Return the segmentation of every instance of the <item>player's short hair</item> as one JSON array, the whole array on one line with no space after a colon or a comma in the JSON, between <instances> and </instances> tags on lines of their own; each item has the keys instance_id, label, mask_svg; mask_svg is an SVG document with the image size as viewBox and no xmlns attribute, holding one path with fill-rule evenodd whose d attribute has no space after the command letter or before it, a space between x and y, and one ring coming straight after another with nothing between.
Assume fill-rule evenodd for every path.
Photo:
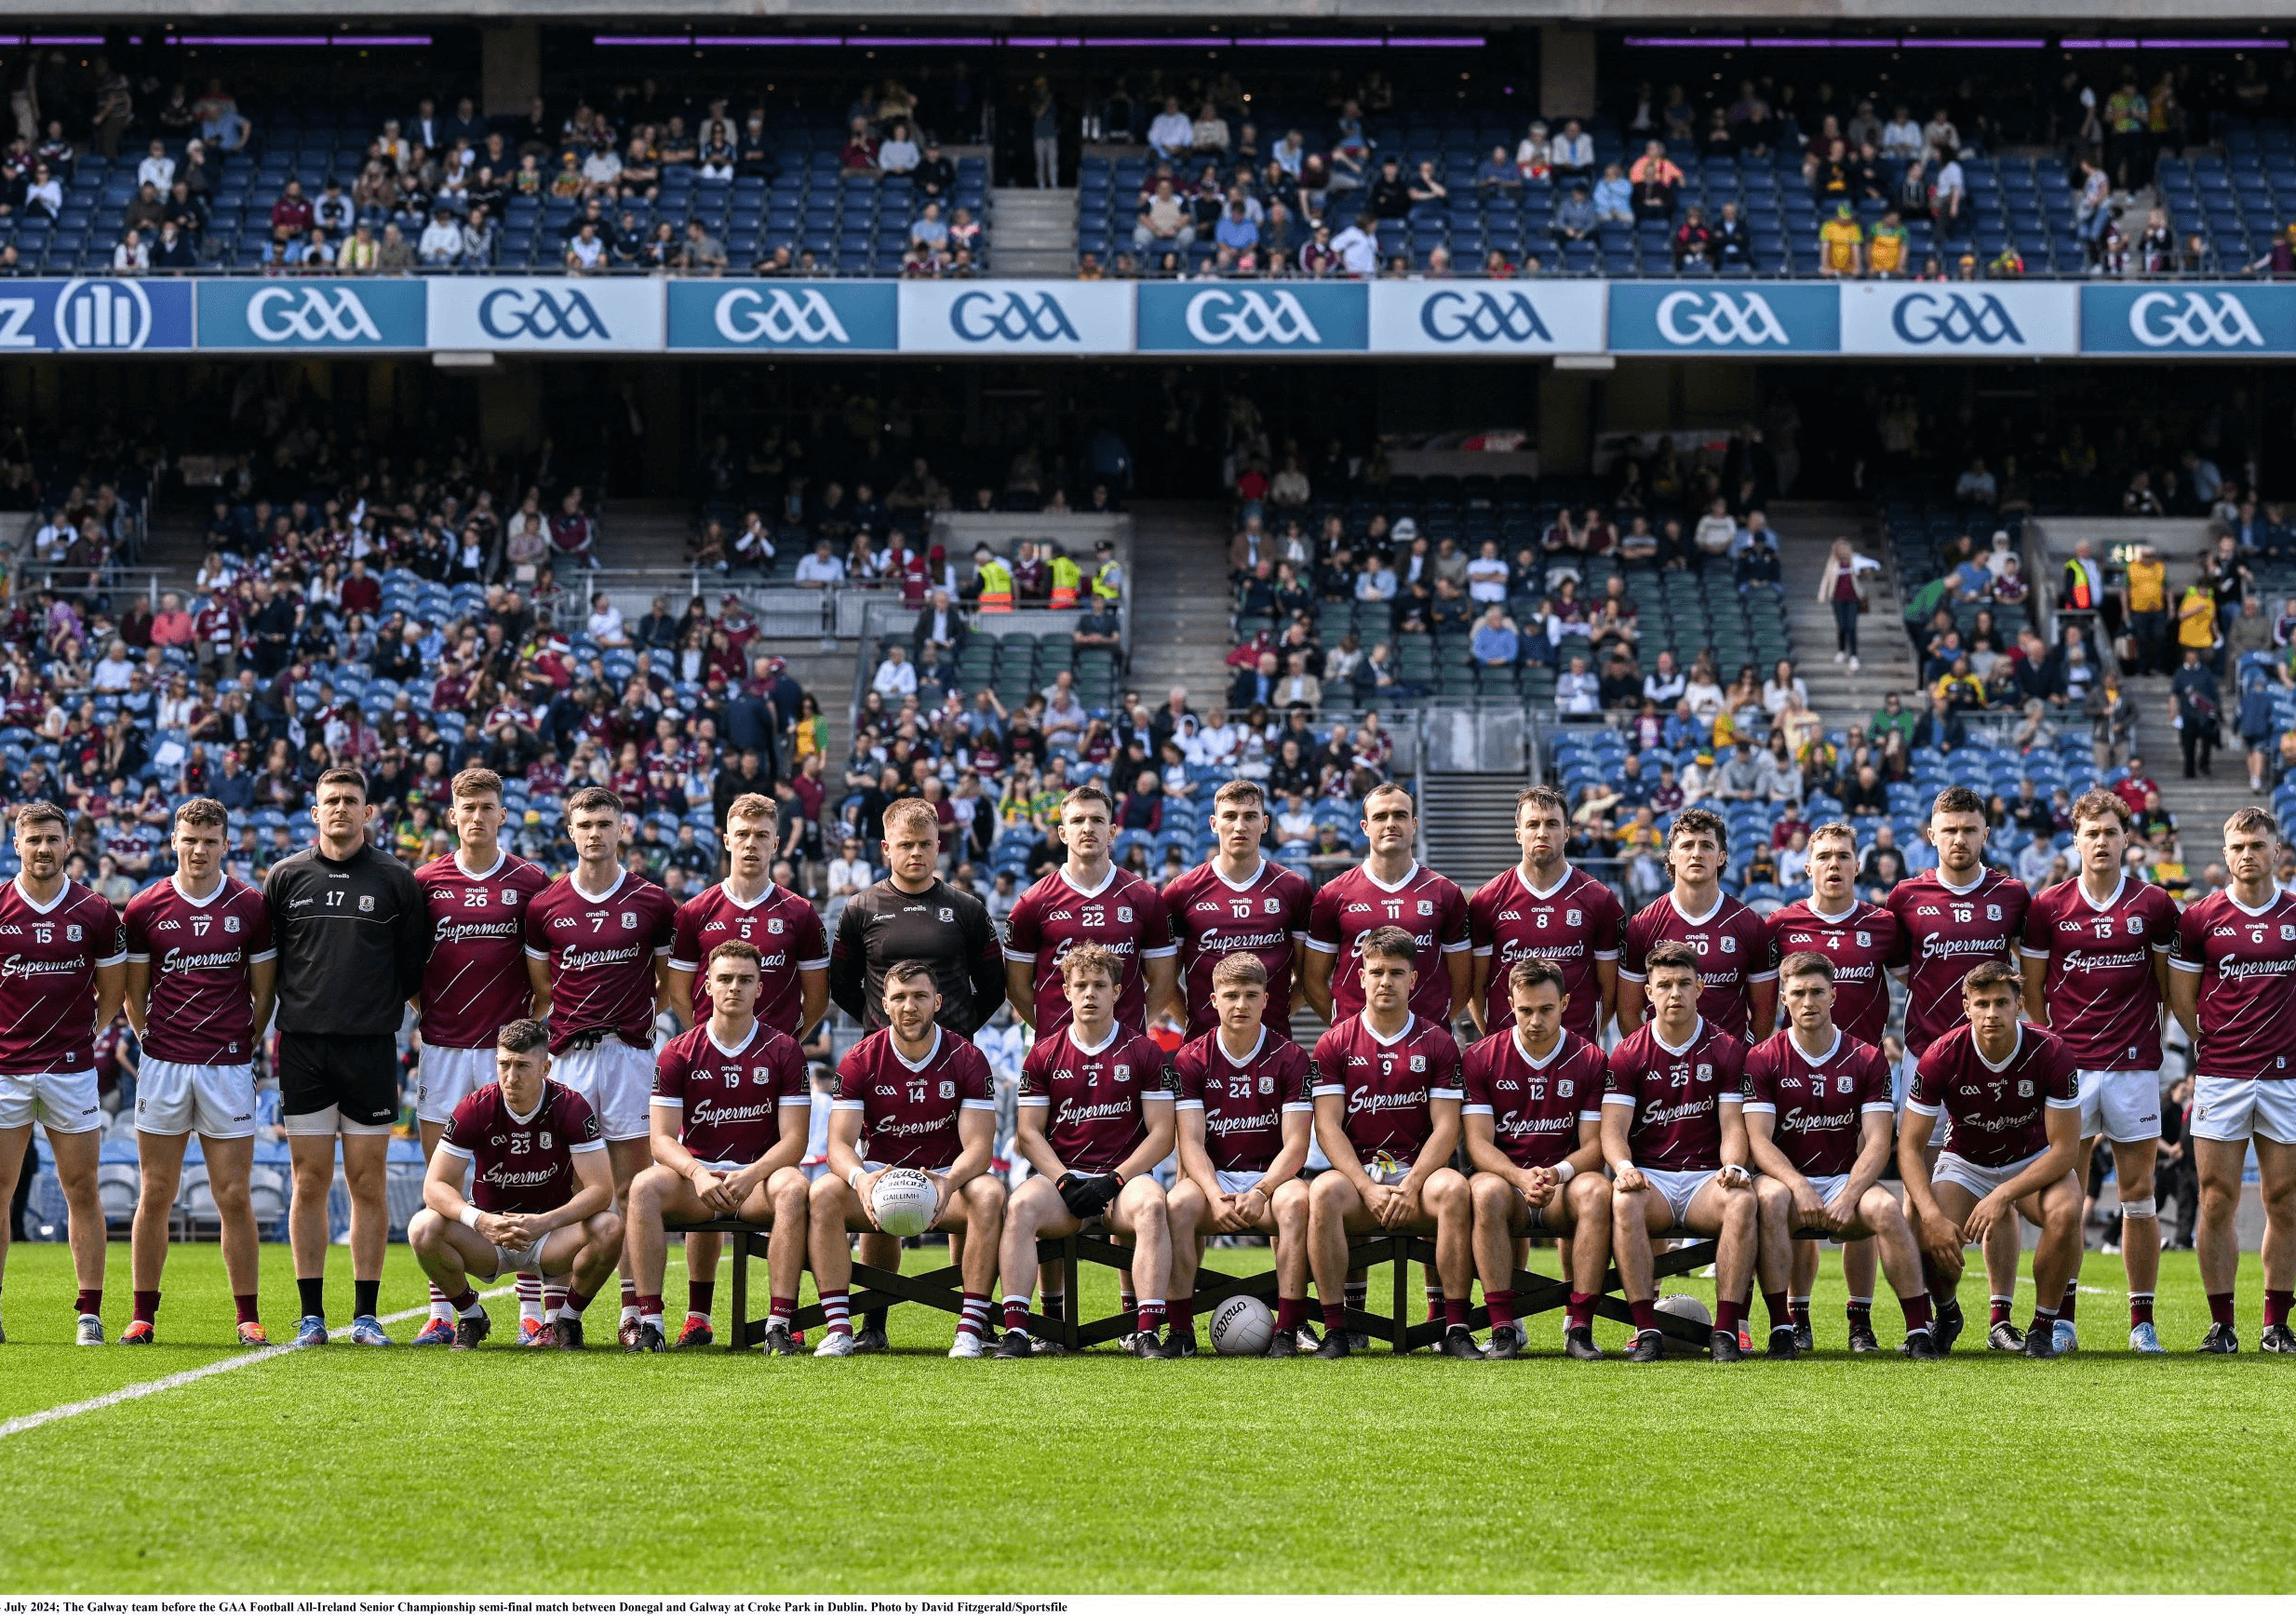
<instances>
[{"instance_id":1,"label":"player's short hair","mask_svg":"<svg viewBox=\"0 0 2296 1621\"><path fill-rule=\"evenodd\" d=\"M912 958L895 962L886 970L883 978L884 986L888 989L896 982L906 983L922 978L938 989L938 976L933 965L924 959Z\"/></svg>"},{"instance_id":2,"label":"player's short hair","mask_svg":"<svg viewBox=\"0 0 2296 1621\"><path fill-rule=\"evenodd\" d=\"M65 812L54 803L45 800L34 800L19 807L13 814L14 827L20 832L27 831L34 826L54 824L69 831L70 822Z\"/></svg>"},{"instance_id":3,"label":"player's short hair","mask_svg":"<svg viewBox=\"0 0 2296 1621\"><path fill-rule=\"evenodd\" d=\"M2014 992L2021 995L2022 984L2021 976L2014 965L2005 961L1990 960L1976 966L1964 976L1962 986L1965 995L1974 995L1998 985L2007 985Z\"/></svg>"},{"instance_id":4,"label":"player's short hair","mask_svg":"<svg viewBox=\"0 0 2296 1621\"><path fill-rule=\"evenodd\" d=\"M1821 975L1831 984L1834 975L1834 966L1829 958L1816 951L1799 951L1789 954L1780 963L1778 971L1780 984L1789 979L1813 973Z\"/></svg>"},{"instance_id":5,"label":"player's short hair","mask_svg":"<svg viewBox=\"0 0 2296 1621\"><path fill-rule=\"evenodd\" d=\"M1089 782L1067 790L1061 802L1060 811L1062 820L1071 807L1097 802L1112 820L1114 812L1114 803L1108 794L1095 782Z\"/></svg>"},{"instance_id":6,"label":"player's short hair","mask_svg":"<svg viewBox=\"0 0 2296 1621\"><path fill-rule=\"evenodd\" d=\"M1361 802L1363 812L1368 816L1371 800L1390 795L1400 795L1404 798L1416 816L1417 808L1416 797L1409 787L1401 782L1390 779L1380 783L1364 794Z\"/></svg>"},{"instance_id":7,"label":"player's short hair","mask_svg":"<svg viewBox=\"0 0 2296 1621\"><path fill-rule=\"evenodd\" d=\"M2227 818L2223 825L2224 834L2261 832L2276 839L2280 836L2276 819L2271 811L2262 807L2253 805L2239 809Z\"/></svg>"},{"instance_id":8,"label":"player's short hair","mask_svg":"<svg viewBox=\"0 0 2296 1621\"><path fill-rule=\"evenodd\" d=\"M221 802L211 797L200 797L184 801L175 811L174 822L180 825L226 827L229 820L228 811Z\"/></svg>"},{"instance_id":9,"label":"player's short hair","mask_svg":"<svg viewBox=\"0 0 2296 1621\"><path fill-rule=\"evenodd\" d=\"M730 957L748 961L762 970L762 955L754 944L746 940L730 939L720 943L710 951L705 971L721 958Z\"/></svg>"},{"instance_id":10,"label":"player's short hair","mask_svg":"<svg viewBox=\"0 0 2296 1621\"><path fill-rule=\"evenodd\" d=\"M1934 799L1930 812L1931 820L1941 814L1974 813L1989 824L1985 801L1976 791L1965 785L1954 784L1940 791Z\"/></svg>"},{"instance_id":11,"label":"player's short hair","mask_svg":"<svg viewBox=\"0 0 2296 1621\"><path fill-rule=\"evenodd\" d=\"M1525 788L1519 794L1515 808L1515 819L1519 823L1522 811L1525 807L1535 805L1552 812L1567 825L1571 818L1566 800L1561 792L1550 786L1541 784Z\"/></svg>"},{"instance_id":12,"label":"player's short hair","mask_svg":"<svg viewBox=\"0 0 2296 1621\"><path fill-rule=\"evenodd\" d=\"M569 821L578 814L603 810L619 818L625 808L620 796L604 787L592 785L581 789L567 797L563 812Z\"/></svg>"},{"instance_id":13,"label":"player's short hair","mask_svg":"<svg viewBox=\"0 0 2296 1621\"><path fill-rule=\"evenodd\" d=\"M1382 925L1367 931L1361 937L1358 947L1358 957L1366 958L1375 957L1390 960L1401 960L1416 964L1417 947L1414 936L1407 931L1394 925Z\"/></svg>"},{"instance_id":14,"label":"player's short hair","mask_svg":"<svg viewBox=\"0 0 2296 1621\"><path fill-rule=\"evenodd\" d=\"M1558 995L1567 1001L1568 990L1566 979L1560 966L1550 960L1535 957L1519 959L1511 966L1507 980L1510 1000L1515 991L1545 985L1552 985Z\"/></svg>"},{"instance_id":15,"label":"player's short hair","mask_svg":"<svg viewBox=\"0 0 2296 1621\"><path fill-rule=\"evenodd\" d=\"M767 796L752 792L740 795L728 806L725 821L729 828L735 820L763 820L778 828L779 810L778 802Z\"/></svg>"},{"instance_id":16,"label":"player's short hair","mask_svg":"<svg viewBox=\"0 0 2296 1621\"><path fill-rule=\"evenodd\" d=\"M1830 837L1840 837L1849 840L1854 855L1859 840L1855 827L1845 822L1832 821L1819 825L1810 832L1807 838L1807 848L1813 850L1820 839Z\"/></svg>"},{"instance_id":17,"label":"player's short hair","mask_svg":"<svg viewBox=\"0 0 2296 1621\"><path fill-rule=\"evenodd\" d=\"M484 767L470 767L457 773L450 783L450 801L491 797L499 800L504 797L504 783L499 774Z\"/></svg>"},{"instance_id":18,"label":"player's short hair","mask_svg":"<svg viewBox=\"0 0 2296 1621\"><path fill-rule=\"evenodd\" d=\"M498 1050L524 1053L546 1048L548 1041L548 1027L543 1021L527 1018L511 1021L498 1031L496 1045Z\"/></svg>"},{"instance_id":19,"label":"player's short hair","mask_svg":"<svg viewBox=\"0 0 2296 1621\"><path fill-rule=\"evenodd\" d=\"M896 826L905 826L920 822L930 825L938 837L938 817L931 804L920 797L910 797L896 801L886 810L883 816L883 826L889 837Z\"/></svg>"},{"instance_id":20,"label":"player's short hair","mask_svg":"<svg viewBox=\"0 0 2296 1621\"><path fill-rule=\"evenodd\" d=\"M1212 981L1215 987L1231 984L1247 984L1265 986L1268 980L1267 967L1258 957L1249 952L1236 951L1224 956L1214 968Z\"/></svg>"},{"instance_id":21,"label":"player's short hair","mask_svg":"<svg viewBox=\"0 0 2296 1621\"><path fill-rule=\"evenodd\" d=\"M1106 976L1112 986L1121 983L1121 958L1107 946L1089 941L1074 944L1061 958L1059 966L1062 981L1066 984L1081 971L1098 971Z\"/></svg>"},{"instance_id":22,"label":"player's short hair","mask_svg":"<svg viewBox=\"0 0 2296 1621\"><path fill-rule=\"evenodd\" d=\"M1704 832L1714 837L1719 849L1725 852L1728 849L1728 830L1726 823L1718 813L1701 807L1694 807L1679 811L1669 830L1665 846L1670 852L1674 843L1686 833Z\"/></svg>"},{"instance_id":23,"label":"player's short hair","mask_svg":"<svg viewBox=\"0 0 2296 1621\"><path fill-rule=\"evenodd\" d=\"M1669 941L1655 945L1646 953L1645 960L1645 981L1652 980L1660 969L1680 968L1699 976L1700 972L1698 956L1693 947L1684 942Z\"/></svg>"},{"instance_id":24,"label":"player's short hair","mask_svg":"<svg viewBox=\"0 0 2296 1621\"><path fill-rule=\"evenodd\" d=\"M2126 802L2116 794L2108 789L2097 788L2084 793L2074 804L2071 819L2075 830L2085 821L2112 819L2125 833L2130 827L2132 817Z\"/></svg>"},{"instance_id":25,"label":"player's short hair","mask_svg":"<svg viewBox=\"0 0 2296 1621\"><path fill-rule=\"evenodd\" d=\"M1259 784L1244 778L1234 778L1222 784L1214 797L1214 806L1229 802L1248 802L1256 808L1265 809L1267 794Z\"/></svg>"},{"instance_id":26,"label":"player's short hair","mask_svg":"<svg viewBox=\"0 0 2296 1621\"><path fill-rule=\"evenodd\" d=\"M356 788L363 801L367 797L369 786L365 774L355 767L336 766L324 770L314 784L315 799L330 784L345 784Z\"/></svg>"}]
</instances>

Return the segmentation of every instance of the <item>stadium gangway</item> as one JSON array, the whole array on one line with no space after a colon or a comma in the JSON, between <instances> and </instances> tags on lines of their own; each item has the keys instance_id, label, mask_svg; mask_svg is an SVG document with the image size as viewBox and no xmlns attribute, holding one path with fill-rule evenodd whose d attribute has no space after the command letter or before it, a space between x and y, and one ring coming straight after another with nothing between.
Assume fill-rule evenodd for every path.
<instances>
[{"instance_id":1,"label":"stadium gangway","mask_svg":"<svg viewBox=\"0 0 2296 1621\"><path fill-rule=\"evenodd\" d=\"M155 613L161 593L161 570L151 569L136 569L114 566L94 567L23 560L13 567L13 582L18 590L52 591L72 596L102 592L118 598L141 594Z\"/></svg>"}]
</instances>

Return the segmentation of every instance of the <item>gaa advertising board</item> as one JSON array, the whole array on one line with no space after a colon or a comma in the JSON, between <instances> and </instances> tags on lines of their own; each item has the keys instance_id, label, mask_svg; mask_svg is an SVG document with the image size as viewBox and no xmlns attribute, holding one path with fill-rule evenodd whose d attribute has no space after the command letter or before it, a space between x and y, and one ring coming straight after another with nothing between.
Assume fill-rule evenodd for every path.
<instances>
[{"instance_id":1,"label":"gaa advertising board","mask_svg":"<svg viewBox=\"0 0 2296 1621\"><path fill-rule=\"evenodd\" d=\"M197 344L205 350L423 350L428 342L427 298L424 283L383 278L301 278L274 280L210 279L198 285Z\"/></svg>"},{"instance_id":2,"label":"gaa advertising board","mask_svg":"<svg viewBox=\"0 0 2296 1621\"><path fill-rule=\"evenodd\" d=\"M899 350L899 285L892 282L760 280L733 281L671 281L667 287L667 348L673 351L766 351L806 354L881 353Z\"/></svg>"}]
</instances>

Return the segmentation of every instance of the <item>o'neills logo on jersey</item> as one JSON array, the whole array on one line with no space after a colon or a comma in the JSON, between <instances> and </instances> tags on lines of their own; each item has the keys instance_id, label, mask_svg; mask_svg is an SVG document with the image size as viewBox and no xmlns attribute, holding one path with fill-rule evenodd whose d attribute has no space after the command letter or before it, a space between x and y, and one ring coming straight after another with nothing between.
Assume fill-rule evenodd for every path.
<instances>
[{"instance_id":1,"label":"o'neills logo on jersey","mask_svg":"<svg viewBox=\"0 0 2296 1621\"><path fill-rule=\"evenodd\" d=\"M90 964L85 956L58 960L23 958L12 955L0 961L0 980L45 975L73 974L86 971Z\"/></svg>"},{"instance_id":2,"label":"o'neills logo on jersey","mask_svg":"<svg viewBox=\"0 0 2296 1621\"><path fill-rule=\"evenodd\" d=\"M1654 1127L1671 1124L1689 1118L1712 1113L1715 1108L1715 1099L1710 1097L1672 1105L1664 1104L1655 1100L1645 1105L1640 1117L1642 1124Z\"/></svg>"},{"instance_id":3,"label":"o'neills logo on jersey","mask_svg":"<svg viewBox=\"0 0 2296 1621\"><path fill-rule=\"evenodd\" d=\"M1106 1119L1109 1120L1129 1119L1135 1111L1130 1098L1104 1103L1081 1104L1068 1100L1061 1100L1055 1104L1053 1116L1054 1124L1084 1123Z\"/></svg>"},{"instance_id":4,"label":"o'neills logo on jersey","mask_svg":"<svg viewBox=\"0 0 2296 1621\"><path fill-rule=\"evenodd\" d=\"M449 944L471 939L508 937L521 934L523 924L514 918L489 921L465 921L445 920L436 926L435 944Z\"/></svg>"},{"instance_id":5,"label":"o'neills logo on jersey","mask_svg":"<svg viewBox=\"0 0 2296 1621\"><path fill-rule=\"evenodd\" d=\"M557 966L560 971L576 971L634 961L646 950L641 943L624 946L588 950L570 949L559 957Z\"/></svg>"},{"instance_id":6,"label":"o'neills logo on jersey","mask_svg":"<svg viewBox=\"0 0 2296 1621\"><path fill-rule=\"evenodd\" d=\"M1799 1105L1784 1110L1780 1118L1780 1124L1784 1129L1811 1132L1833 1131L1850 1127L1858 1119L1855 1111L1826 1115L1806 1113Z\"/></svg>"},{"instance_id":7,"label":"o'neills logo on jersey","mask_svg":"<svg viewBox=\"0 0 2296 1621\"><path fill-rule=\"evenodd\" d=\"M1271 1110L1262 1113L1245 1116L1209 1115L1205 1122L1206 1129L1216 1136L1223 1136L1231 1132L1266 1130L1275 1128L1280 1119L1279 1112Z\"/></svg>"},{"instance_id":8,"label":"o'neills logo on jersey","mask_svg":"<svg viewBox=\"0 0 2296 1621\"><path fill-rule=\"evenodd\" d=\"M1376 1093L1368 1086L1359 1086L1349 1093L1349 1113L1357 1113L1415 1108L1427 1105L1430 1092L1423 1087L1401 1093Z\"/></svg>"},{"instance_id":9,"label":"o'neills logo on jersey","mask_svg":"<svg viewBox=\"0 0 2296 1621\"><path fill-rule=\"evenodd\" d=\"M779 1107L778 1100L769 1098L755 1104L722 1105L703 1097L689 1104L686 1113L686 1124L690 1127L734 1124L775 1118Z\"/></svg>"},{"instance_id":10,"label":"o'neills logo on jersey","mask_svg":"<svg viewBox=\"0 0 2296 1621\"><path fill-rule=\"evenodd\" d=\"M160 972L168 972L235 968L241 965L242 956L240 950L208 953L189 953L171 948L160 958L157 966Z\"/></svg>"}]
</instances>

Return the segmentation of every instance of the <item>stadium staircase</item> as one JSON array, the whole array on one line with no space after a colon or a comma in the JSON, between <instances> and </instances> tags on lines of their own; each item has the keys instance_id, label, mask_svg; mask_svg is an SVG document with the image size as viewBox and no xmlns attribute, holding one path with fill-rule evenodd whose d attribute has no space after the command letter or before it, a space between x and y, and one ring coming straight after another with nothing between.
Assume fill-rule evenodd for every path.
<instances>
[{"instance_id":1,"label":"stadium staircase","mask_svg":"<svg viewBox=\"0 0 2296 1621\"><path fill-rule=\"evenodd\" d=\"M1881 535L1876 513L1860 503L1777 502L1766 509L1781 539L1781 569L1795 668L1808 689L1809 702L1831 731L1865 720L1893 690L1913 707L1919 681L1909 641L1901 629L1903 595L1892 551ZM1835 634L1832 607L1817 597L1833 540L1848 537L1862 555L1879 559L1884 568L1866 576L1870 610L1860 623L1860 669L1854 671L1833 662Z\"/></svg>"},{"instance_id":2,"label":"stadium staircase","mask_svg":"<svg viewBox=\"0 0 2296 1621\"><path fill-rule=\"evenodd\" d=\"M1076 194L1073 189L1041 190L1024 187L996 188L991 194L995 233L992 264L999 275L1060 277L1072 276L1077 261Z\"/></svg>"},{"instance_id":3,"label":"stadium staircase","mask_svg":"<svg viewBox=\"0 0 2296 1621\"><path fill-rule=\"evenodd\" d=\"M1174 687L1186 688L1199 712L1224 700L1229 673L1224 661L1231 646L1226 553L1226 508L1213 502L1150 501L1135 506L1131 667L1125 686L1154 709Z\"/></svg>"},{"instance_id":4,"label":"stadium staircase","mask_svg":"<svg viewBox=\"0 0 2296 1621\"><path fill-rule=\"evenodd\" d=\"M1420 784L1421 860L1470 894L1486 879L1521 858L1511 832L1516 798L1528 781L1527 774L1512 772L1430 772L1423 774Z\"/></svg>"}]
</instances>

